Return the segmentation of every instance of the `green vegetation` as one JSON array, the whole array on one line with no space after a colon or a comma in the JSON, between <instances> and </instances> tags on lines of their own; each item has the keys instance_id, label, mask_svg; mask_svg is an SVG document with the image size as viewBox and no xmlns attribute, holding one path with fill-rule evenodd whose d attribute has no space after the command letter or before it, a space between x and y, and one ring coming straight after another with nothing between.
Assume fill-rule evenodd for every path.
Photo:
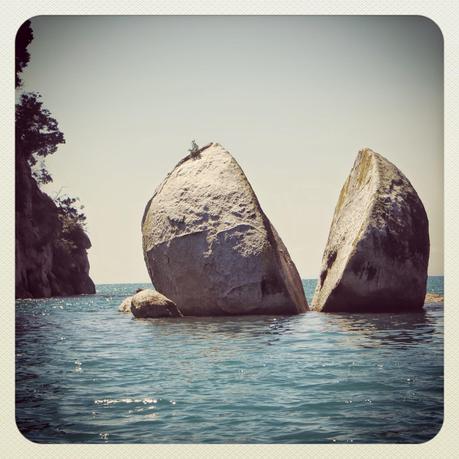
<instances>
[{"instance_id":1,"label":"green vegetation","mask_svg":"<svg viewBox=\"0 0 459 459\"><path fill-rule=\"evenodd\" d=\"M188 150L191 158L195 158L199 156L200 149L199 148L199 147L195 141L196 140L192 140L191 148Z\"/></svg>"},{"instance_id":2,"label":"green vegetation","mask_svg":"<svg viewBox=\"0 0 459 459\"><path fill-rule=\"evenodd\" d=\"M65 143L64 135L60 130L57 121L43 105L40 94L36 92L25 92L20 95L16 108L16 139L15 143L16 151L16 166L20 162L24 162L28 165L31 175L38 185L42 185L52 182L52 176L46 168L44 161L40 159L56 152L59 145ZM59 219L62 224L64 234L73 233L68 229L78 227L84 231L86 218L82 211L83 207L75 205L80 199L67 196L63 197L57 196L54 200L58 210ZM15 81L17 90L22 86L20 74L27 65L30 59L30 55L27 48L33 38L33 31L29 19L19 28L16 38L16 74ZM22 190L17 185L16 194L20 195ZM16 185L21 184L18 180Z\"/></svg>"},{"instance_id":3,"label":"green vegetation","mask_svg":"<svg viewBox=\"0 0 459 459\"><path fill-rule=\"evenodd\" d=\"M64 135L59 129L57 121L52 117L50 112L43 107L40 94L34 92L30 93L24 93L20 96L19 103L16 104L16 157L23 157L31 168L37 164L39 157L45 157L56 152L59 144L65 143ZM32 173L37 180L39 184L52 182L52 178L46 169L43 160L39 168Z\"/></svg>"},{"instance_id":4,"label":"green vegetation","mask_svg":"<svg viewBox=\"0 0 459 459\"><path fill-rule=\"evenodd\" d=\"M89 267L85 250L92 246L86 233L86 217L78 198L59 194L53 199L38 188L54 180L46 167L45 158L58 150L58 146L65 143L65 139L56 120L48 109L44 107L41 95L36 92L22 92L21 73L31 59L27 47L33 39L33 33L30 21L26 21L20 28L16 37L16 75L15 82L17 92L15 112L16 201L16 251L19 256L17 278L21 279L16 295L24 296L48 296L50 287L53 294L93 293L94 287L87 273ZM52 255L51 279L55 279L55 284L51 287L43 281L49 274L38 275L34 277L29 273L40 272L46 264L43 257L49 256L50 250ZM34 259L31 253L37 253Z\"/></svg>"},{"instance_id":5,"label":"green vegetation","mask_svg":"<svg viewBox=\"0 0 459 459\"><path fill-rule=\"evenodd\" d=\"M30 20L26 20L19 29L16 38L16 45L15 68L15 83L16 89L22 85L22 81L19 75L30 60L30 55L27 49L28 46L33 39L33 33Z\"/></svg>"}]
</instances>

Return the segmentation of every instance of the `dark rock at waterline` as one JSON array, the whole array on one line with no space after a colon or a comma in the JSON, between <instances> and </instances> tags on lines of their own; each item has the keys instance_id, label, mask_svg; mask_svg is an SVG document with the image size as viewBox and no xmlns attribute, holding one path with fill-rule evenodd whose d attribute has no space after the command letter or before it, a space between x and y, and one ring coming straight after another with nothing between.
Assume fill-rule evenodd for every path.
<instances>
[{"instance_id":1,"label":"dark rock at waterline","mask_svg":"<svg viewBox=\"0 0 459 459\"><path fill-rule=\"evenodd\" d=\"M37 298L95 293L95 286L89 275L89 264L87 251L91 246L91 242L82 227L77 225L65 225L59 216L58 208L52 199L39 188L31 173L30 165L20 155L16 155L16 169L15 250L15 282L16 298Z\"/></svg>"},{"instance_id":2,"label":"dark rock at waterline","mask_svg":"<svg viewBox=\"0 0 459 459\"><path fill-rule=\"evenodd\" d=\"M255 194L242 170L231 154L218 144L211 144L196 154L185 157L158 187L145 209L142 226L144 256L150 277L154 286L177 304L184 315L202 316L256 314L296 314L308 310L301 280L294 264L276 231L262 210Z\"/></svg>"},{"instance_id":3,"label":"dark rock at waterline","mask_svg":"<svg viewBox=\"0 0 459 459\"><path fill-rule=\"evenodd\" d=\"M369 149L363 149L358 155L350 174L343 187L336 207L323 259L321 272L312 303L312 309L327 312L396 312L420 310L423 306L426 293L427 272L429 249L428 219L422 203L412 185L399 169L382 156Z\"/></svg>"},{"instance_id":4,"label":"dark rock at waterline","mask_svg":"<svg viewBox=\"0 0 459 459\"><path fill-rule=\"evenodd\" d=\"M130 310L136 318L150 318L173 317L181 317L183 314L178 309L175 303L160 293L150 289L144 289L130 298Z\"/></svg>"}]
</instances>

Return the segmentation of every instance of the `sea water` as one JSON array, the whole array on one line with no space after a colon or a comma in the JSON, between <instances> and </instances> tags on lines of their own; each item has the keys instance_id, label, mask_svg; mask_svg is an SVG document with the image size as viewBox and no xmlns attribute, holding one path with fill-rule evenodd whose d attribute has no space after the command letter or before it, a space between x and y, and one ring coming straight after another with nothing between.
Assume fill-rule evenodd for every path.
<instances>
[{"instance_id":1,"label":"sea water","mask_svg":"<svg viewBox=\"0 0 459 459\"><path fill-rule=\"evenodd\" d=\"M331 314L312 312L294 316L261 316L138 320L117 310L123 299L140 287L152 287L144 284L97 285L97 295L35 300L17 300L16 305L16 422L25 438L40 443L336 443L419 443L432 439L441 428L443 416L443 305L427 305L422 313L400 314ZM429 277L428 291L443 294L443 277ZM316 280L304 280L305 291L310 303Z\"/></svg>"}]
</instances>

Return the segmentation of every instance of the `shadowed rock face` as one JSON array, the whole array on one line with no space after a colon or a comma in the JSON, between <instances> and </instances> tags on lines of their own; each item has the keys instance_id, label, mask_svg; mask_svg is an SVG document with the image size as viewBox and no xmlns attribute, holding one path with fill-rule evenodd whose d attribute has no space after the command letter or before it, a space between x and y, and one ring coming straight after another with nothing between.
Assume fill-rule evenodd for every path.
<instances>
[{"instance_id":1,"label":"shadowed rock face","mask_svg":"<svg viewBox=\"0 0 459 459\"><path fill-rule=\"evenodd\" d=\"M83 228L77 228L71 233L64 234L63 228L58 216L58 209L54 201L39 188L30 171L30 167L22 157L16 155L16 173L15 231L16 235L15 246L15 277L16 298L39 298L57 296L65 296L95 293L95 286L89 275L89 264L87 250L91 247L91 243Z\"/></svg>"},{"instance_id":2,"label":"shadowed rock face","mask_svg":"<svg viewBox=\"0 0 459 459\"><path fill-rule=\"evenodd\" d=\"M342 189L335 211L326 248L323 257L321 272L312 303L312 309L327 312L392 312L420 310L423 306L426 292L427 270L429 255L428 219L422 203L408 179L391 163L383 157L369 149L360 151L349 176Z\"/></svg>"},{"instance_id":3,"label":"shadowed rock face","mask_svg":"<svg viewBox=\"0 0 459 459\"><path fill-rule=\"evenodd\" d=\"M208 316L221 315L300 313L308 309L300 277L284 245L261 208L255 195L242 170L232 156L218 144L212 144L194 157L188 156L182 160L160 185L147 205L142 222L144 256L151 279L156 289L175 302L184 315Z\"/></svg>"}]
</instances>

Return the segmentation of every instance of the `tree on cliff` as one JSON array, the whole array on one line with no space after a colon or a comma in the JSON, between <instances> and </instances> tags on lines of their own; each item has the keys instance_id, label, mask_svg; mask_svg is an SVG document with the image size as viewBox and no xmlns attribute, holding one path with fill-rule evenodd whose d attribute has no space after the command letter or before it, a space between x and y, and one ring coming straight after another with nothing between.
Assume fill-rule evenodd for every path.
<instances>
[{"instance_id":1,"label":"tree on cliff","mask_svg":"<svg viewBox=\"0 0 459 459\"><path fill-rule=\"evenodd\" d=\"M34 166L37 162L37 156L45 157L55 152L59 144L65 143L64 135L59 129L57 121L52 117L50 112L43 107L40 94L32 92L22 94L19 102L16 106L16 155L20 155L27 161L30 166ZM42 162L41 168L42 172L47 174L47 182L52 181Z\"/></svg>"},{"instance_id":2,"label":"tree on cliff","mask_svg":"<svg viewBox=\"0 0 459 459\"><path fill-rule=\"evenodd\" d=\"M44 159L57 151L58 145L65 143L64 135L60 130L57 121L43 105L40 94L36 92L23 92L16 97L16 136L15 140L16 154L16 265L16 298L60 296L95 292L94 284L89 276L89 264L86 250L92 246L85 230L85 216L82 211L82 207L74 205L78 199L69 197L52 199L37 186L51 182L52 178L45 165ZM15 85L17 90L21 88L22 82L20 75L31 59L27 47L33 39L33 34L30 21L26 21L19 30L16 37L16 62Z\"/></svg>"},{"instance_id":3,"label":"tree on cliff","mask_svg":"<svg viewBox=\"0 0 459 459\"><path fill-rule=\"evenodd\" d=\"M64 135L60 130L56 119L52 117L50 111L43 107L40 94L36 92L26 92L20 95L19 101L16 105L16 137L15 141L16 153L16 171L20 170L20 164L26 164L30 168L33 177L38 184L45 184L53 181L43 161L36 167L39 157L43 158L57 151L58 145L65 143ZM27 49L34 37L30 19L20 26L16 36L16 56L15 79L16 89L21 87L22 81L19 75L27 65L30 59L30 55ZM78 198L64 197L57 196L54 200L57 207L59 218L62 223L73 226L77 225L84 229L86 217L82 211L83 206L76 207L75 203L80 200ZM17 186L16 192L20 196L22 189Z\"/></svg>"},{"instance_id":4,"label":"tree on cliff","mask_svg":"<svg viewBox=\"0 0 459 459\"><path fill-rule=\"evenodd\" d=\"M31 169L36 165L38 156L44 157L55 152L59 143L66 143L63 134L59 129L57 121L52 117L50 112L43 107L40 94L35 92L21 94L20 101L16 105L16 160L17 164L24 159ZM26 20L21 26L16 34L15 79L16 89L22 86L22 81L19 75L27 65L30 59L30 55L27 49L34 37L30 20ZM51 183L52 179L42 160L39 166L34 168L32 175L39 184Z\"/></svg>"},{"instance_id":5,"label":"tree on cliff","mask_svg":"<svg viewBox=\"0 0 459 459\"><path fill-rule=\"evenodd\" d=\"M64 196L57 196L55 199L55 203L57 204L59 211L59 215L63 217L61 218L70 224L78 225L84 228L86 223L86 215L81 211L85 208L83 205L79 205L77 209L76 203L80 201L79 198L73 198L66 195Z\"/></svg>"},{"instance_id":6,"label":"tree on cliff","mask_svg":"<svg viewBox=\"0 0 459 459\"><path fill-rule=\"evenodd\" d=\"M192 140L191 148L188 150L189 152L190 157L195 159L196 158L199 156L200 150L199 146L198 145L195 141L196 140Z\"/></svg>"},{"instance_id":7,"label":"tree on cliff","mask_svg":"<svg viewBox=\"0 0 459 459\"><path fill-rule=\"evenodd\" d=\"M33 33L30 20L27 20L22 24L17 33L16 38L16 45L15 68L15 84L16 88L20 87L22 83L21 79L19 75L26 66L30 59L30 55L27 49L28 46L33 39Z\"/></svg>"}]
</instances>

